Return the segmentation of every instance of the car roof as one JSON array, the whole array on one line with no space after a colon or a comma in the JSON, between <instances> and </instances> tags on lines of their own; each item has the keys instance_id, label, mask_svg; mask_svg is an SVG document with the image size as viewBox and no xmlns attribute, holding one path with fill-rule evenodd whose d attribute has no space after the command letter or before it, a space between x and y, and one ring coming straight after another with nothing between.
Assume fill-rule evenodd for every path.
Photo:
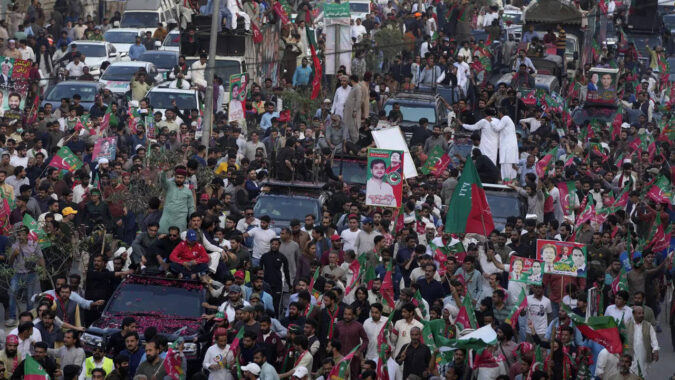
<instances>
[{"instance_id":1,"label":"car roof","mask_svg":"<svg viewBox=\"0 0 675 380\"><path fill-rule=\"evenodd\" d=\"M136 28L112 28L114 29L110 29L104 33L112 32L115 33L120 33L127 32L127 33L131 32L140 33L140 29Z\"/></svg>"},{"instance_id":2,"label":"car roof","mask_svg":"<svg viewBox=\"0 0 675 380\"><path fill-rule=\"evenodd\" d=\"M77 41L73 41L68 45L70 46L74 44L77 45L105 45L111 43L107 41L83 40L75 40Z\"/></svg>"},{"instance_id":3,"label":"car roof","mask_svg":"<svg viewBox=\"0 0 675 380\"><path fill-rule=\"evenodd\" d=\"M70 80L66 80L68 81L63 81L56 84L55 86L64 85L86 85L97 86L101 86L100 82L94 81L90 81Z\"/></svg>"},{"instance_id":4,"label":"car roof","mask_svg":"<svg viewBox=\"0 0 675 380\"><path fill-rule=\"evenodd\" d=\"M149 92L155 92L176 93L184 93L193 94L197 92L197 90L189 89L186 90L182 89L177 89L165 87L160 87L156 86L149 90Z\"/></svg>"},{"instance_id":5,"label":"car roof","mask_svg":"<svg viewBox=\"0 0 675 380\"><path fill-rule=\"evenodd\" d=\"M154 65L153 63L145 61L116 61L118 62L114 62L108 67L117 66L122 66L141 67L145 67L149 65Z\"/></svg>"},{"instance_id":6,"label":"car roof","mask_svg":"<svg viewBox=\"0 0 675 380\"><path fill-rule=\"evenodd\" d=\"M214 60L233 60L238 61L242 63L245 61L244 57L234 56L221 56L217 55ZM194 60L198 60L200 56L187 56L185 61Z\"/></svg>"},{"instance_id":7,"label":"car roof","mask_svg":"<svg viewBox=\"0 0 675 380\"><path fill-rule=\"evenodd\" d=\"M167 55L178 56L178 52L177 51L163 50L147 50L141 54L141 56L147 54L154 54Z\"/></svg>"}]
</instances>

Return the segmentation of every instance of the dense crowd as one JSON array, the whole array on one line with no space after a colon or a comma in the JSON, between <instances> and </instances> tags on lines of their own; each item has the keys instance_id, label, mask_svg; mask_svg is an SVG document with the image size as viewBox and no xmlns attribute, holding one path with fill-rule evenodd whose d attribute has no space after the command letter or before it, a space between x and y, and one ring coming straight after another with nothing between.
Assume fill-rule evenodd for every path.
<instances>
[{"instance_id":1,"label":"dense crowd","mask_svg":"<svg viewBox=\"0 0 675 380\"><path fill-rule=\"evenodd\" d=\"M214 123L206 129L200 109L151 110L146 94L154 85L143 69L132 75L126 100L103 87L90 108L83 107L80 95L62 99L58 107L38 102L45 96L41 80L95 80L85 56L77 52L77 40L96 40L119 23L121 12L91 16L102 7L78 0L60 0L48 11L37 0L13 2L0 25L2 56L30 61L25 110L12 105L12 90L0 126L0 182L2 233L0 240L0 296L5 312L0 358L0 379L22 379L33 360L53 378L76 379L150 380L186 376L195 379L491 379L649 379L664 344L655 333L669 329L675 347L671 230L674 165L671 82L662 74L667 52L658 45L640 62L636 46L620 37L627 9L607 0L602 15L619 41L616 46L601 45L578 64L573 77L563 76L561 91L542 95L535 87L536 58L558 56L565 70L565 20L540 38L529 28L518 44L507 36L502 2L434 1L373 1L367 18L353 21L349 32L353 43L352 64L314 82L315 73L326 73L325 34L317 34L316 56L324 67L316 69L305 27L313 25L312 3L294 1L282 6L299 16L284 25L274 1L221 2L221 28L232 29L240 17L245 31L277 25L280 30L278 75L249 83L244 103L245 120L230 121L223 105L229 78L214 78ZM419 175L404 179L400 209L367 206L365 185L347 182L333 163L336 154L363 157L376 145L371 132L403 121L400 103L385 112L385 103L402 92L448 88L454 101L441 101L450 118L444 126L421 117L406 140ZM101 314L120 282L136 274L202 283L206 292L201 327L193 342L173 340L129 315L116 332L85 352L80 337ZM482 184L503 184L502 191L521 198L525 212L508 217L504 225L482 233L446 231L448 212L474 166ZM132 61L161 44L172 29L182 32L179 64L167 74L169 88L206 90L207 52L198 51L194 27L185 19L199 7L181 2L181 19L138 37L128 52ZM322 209L278 229L274 214L256 214L255 201L288 183L322 183ZM555 274L539 265L540 285L509 280L517 264L519 275L526 259L540 259L537 240L585 243L586 261L574 262L574 275ZM591 68L618 68L618 86L611 93L614 118L576 122L572 115L583 110L588 94L607 84ZM607 316L621 341L620 352L587 331L590 317ZM114 136L115 159L93 159L97 140ZM421 169L439 147L450 158L440 170L425 175ZM396 55L386 58L380 37L393 31L401 36ZM492 330L497 342L479 342L461 343L464 335ZM196 367L181 357L186 342L200 344ZM509 83L488 81L502 69L513 74ZM171 372L164 363L177 351L179 372ZM454 155L460 144L468 144L470 156ZM0 87L13 89L3 72ZM215 13L209 0L200 13ZM205 146L199 136L211 130Z\"/></svg>"}]
</instances>

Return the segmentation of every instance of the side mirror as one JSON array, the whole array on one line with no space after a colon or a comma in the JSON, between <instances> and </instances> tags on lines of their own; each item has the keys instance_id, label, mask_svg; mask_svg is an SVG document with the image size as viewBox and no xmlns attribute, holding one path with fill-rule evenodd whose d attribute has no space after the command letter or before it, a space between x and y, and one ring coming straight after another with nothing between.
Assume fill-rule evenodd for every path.
<instances>
[{"instance_id":1,"label":"side mirror","mask_svg":"<svg viewBox=\"0 0 675 380\"><path fill-rule=\"evenodd\" d=\"M109 57L117 57L117 52L112 51L109 53Z\"/></svg>"}]
</instances>

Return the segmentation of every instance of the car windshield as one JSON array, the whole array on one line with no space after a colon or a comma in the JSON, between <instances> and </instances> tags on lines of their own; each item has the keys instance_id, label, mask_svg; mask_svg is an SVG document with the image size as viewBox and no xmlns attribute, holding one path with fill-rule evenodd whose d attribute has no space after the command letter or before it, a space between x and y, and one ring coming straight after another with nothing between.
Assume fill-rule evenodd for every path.
<instances>
[{"instance_id":1,"label":"car windshield","mask_svg":"<svg viewBox=\"0 0 675 380\"><path fill-rule=\"evenodd\" d=\"M486 196L493 217L501 218L505 218L513 216L521 216L520 203L517 196L500 195L488 193Z\"/></svg>"},{"instance_id":2,"label":"car windshield","mask_svg":"<svg viewBox=\"0 0 675 380\"><path fill-rule=\"evenodd\" d=\"M350 2L350 10L351 12L360 13L368 13L369 11L369 3L360 3Z\"/></svg>"},{"instance_id":3,"label":"car windshield","mask_svg":"<svg viewBox=\"0 0 675 380\"><path fill-rule=\"evenodd\" d=\"M180 42L180 34L176 33L172 33L168 34L163 43L163 46L169 47L167 46L175 47L179 46Z\"/></svg>"},{"instance_id":4,"label":"car windshield","mask_svg":"<svg viewBox=\"0 0 675 380\"><path fill-rule=\"evenodd\" d=\"M239 61L229 60L221 60L217 59L215 64L216 68L215 72L215 76L222 78L225 83L229 83L229 79L231 75L240 74L241 72L241 67ZM195 58L186 59L187 66L191 66L197 59Z\"/></svg>"},{"instance_id":5,"label":"car windshield","mask_svg":"<svg viewBox=\"0 0 675 380\"><path fill-rule=\"evenodd\" d=\"M138 60L141 61L145 61L153 63L159 69L172 69L178 62L178 54L169 54L162 52L153 51L147 52L147 51L142 54Z\"/></svg>"},{"instance_id":6,"label":"car windshield","mask_svg":"<svg viewBox=\"0 0 675 380\"><path fill-rule=\"evenodd\" d=\"M46 99L52 101L59 101L63 98L72 98L73 95L78 94L81 96L81 102L93 102L98 88L94 85L78 85L62 84L58 84L50 91Z\"/></svg>"},{"instance_id":7,"label":"car windshield","mask_svg":"<svg viewBox=\"0 0 675 380\"><path fill-rule=\"evenodd\" d=\"M675 14L671 14L663 17L663 23L666 25L675 25Z\"/></svg>"},{"instance_id":8,"label":"car windshield","mask_svg":"<svg viewBox=\"0 0 675 380\"><path fill-rule=\"evenodd\" d=\"M159 14L152 12L130 12L128 11L123 13L122 18L120 23L120 27L125 28L141 28L146 27L149 25L156 26L159 22Z\"/></svg>"},{"instance_id":9,"label":"car windshield","mask_svg":"<svg viewBox=\"0 0 675 380\"><path fill-rule=\"evenodd\" d=\"M120 32L112 30L105 33L104 36L105 41L112 43L125 43L132 44L135 42L135 38L139 34L136 32Z\"/></svg>"},{"instance_id":10,"label":"car windshield","mask_svg":"<svg viewBox=\"0 0 675 380\"><path fill-rule=\"evenodd\" d=\"M168 109L173 108L172 101L175 100L177 108L184 110L199 109L194 93L178 93L166 92L152 91L148 93L149 103L152 109Z\"/></svg>"},{"instance_id":11,"label":"car windshield","mask_svg":"<svg viewBox=\"0 0 675 380\"><path fill-rule=\"evenodd\" d=\"M434 106L414 105L400 104L400 110L403 117L403 121L408 122L414 123L418 123L421 118L427 118L428 122L432 125L436 122L436 114ZM393 103L386 104L384 108L387 116L392 109L393 105Z\"/></svg>"},{"instance_id":12,"label":"car windshield","mask_svg":"<svg viewBox=\"0 0 675 380\"><path fill-rule=\"evenodd\" d=\"M77 49L80 53L86 57L107 57L105 46L97 44L85 44L77 43ZM71 50L73 49L68 49Z\"/></svg>"},{"instance_id":13,"label":"car windshield","mask_svg":"<svg viewBox=\"0 0 675 380\"><path fill-rule=\"evenodd\" d=\"M349 184L366 184L366 178L367 166L366 162L353 161L349 160L334 160L332 167L333 171L336 175L342 175L343 181Z\"/></svg>"},{"instance_id":14,"label":"car windshield","mask_svg":"<svg viewBox=\"0 0 675 380\"><path fill-rule=\"evenodd\" d=\"M181 288L164 286L143 284L124 284L113 296L110 300L106 311L109 313L156 313L163 315L175 317L194 318L199 318L201 315L201 302L202 298L199 289L190 290Z\"/></svg>"},{"instance_id":15,"label":"car windshield","mask_svg":"<svg viewBox=\"0 0 675 380\"><path fill-rule=\"evenodd\" d=\"M569 39L566 39L566 52L568 52L572 55L575 50L575 41L571 39L567 38Z\"/></svg>"},{"instance_id":16,"label":"car windshield","mask_svg":"<svg viewBox=\"0 0 675 380\"><path fill-rule=\"evenodd\" d=\"M269 215L272 220L276 220L289 221L293 219L303 220L307 214L311 214L319 216L318 202L309 201L305 198L282 197L272 196L270 197L260 197L254 207L254 215L259 218L264 215Z\"/></svg>"},{"instance_id":17,"label":"car windshield","mask_svg":"<svg viewBox=\"0 0 675 380\"><path fill-rule=\"evenodd\" d=\"M109 66L105 71L101 77L102 80L113 81L130 81L135 73L139 70L139 66Z\"/></svg>"},{"instance_id":18,"label":"car windshield","mask_svg":"<svg viewBox=\"0 0 675 380\"><path fill-rule=\"evenodd\" d=\"M504 21L505 22L509 21L513 24L522 24L522 14L518 13L504 13L502 17Z\"/></svg>"}]
</instances>

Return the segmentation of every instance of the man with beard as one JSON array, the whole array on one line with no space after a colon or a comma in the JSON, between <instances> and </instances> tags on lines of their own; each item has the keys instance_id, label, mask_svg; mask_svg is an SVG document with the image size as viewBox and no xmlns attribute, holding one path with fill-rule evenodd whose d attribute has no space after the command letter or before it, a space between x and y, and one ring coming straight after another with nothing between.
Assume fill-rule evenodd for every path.
<instances>
[{"instance_id":1,"label":"man with beard","mask_svg":"<svg viewBox=\"0 0 675 380\"><path fill-rule=\"evenodd\" d=\"M270 294L264 291L263 287L264 283L263 278L264 277L252 276L250 284L252 286L244 286L243 289L244 294L244 298L248 301L250 300L251 294L255 293L259 294L262 302L266 311L271 312L275 311L273 298Z\"/></svg>"},{"instance_id":2,"label":"man with beard","mask_svg":"<svg viewBox=\"0 0 675 380\"><path fill-rule=\"evenodd\" d=\"M203 219L203 215L198 213L194 213L190 215L189 228L193 230L197 233L197 242L203 246L209 257L209 269L212 273L216 272L219 261L224 254L225 250L216 245L212 244L205 236L202 227ZM185 240L187 235L187 231L183 231L181 234L181 239ZM224 241L225 248L230 248L230 241Z\"/></svg>"},{"instance_id":3,"label":"man with beard","mask_svg":"<svg viewBox=\"0 0 675 380\"><path fill-rule=\"evenodd\" d=\"M269 245L270 250L261 257L260 262L260 266L264 271L264 281L270 285L272 292L272 296L277 314L280 312L280 304L283 292L288 292L292 287L290 282L289 267L288 261L284 255L279 252L280 242L279 238L272 238ZM261 227L265 220L261 219Z\"/></svg>"},{"instance_id":4,"label":"man with beard","mask_svg":"<svg viewBox=\"0 0 675 380\"><path fill-rule=\"evenodd\" d=\"M229 380L233 379L232 375L227 368L231 368L234 363L234 357L233 352L227 342L227 329L223 328L219 328L215 330L216 343L208 348L201 366L210 372L209 379L220 379Z\"/></svg>"},{"instance_id":5,"label":"man with beard","mask_svg":"<svg viewBox=\"0 0 675 380\"><path fill-rule=\"evenodd\" d=\"M166 272L169 268L168 259L171 253L177 245L181 242L179 229L175 226L170 226L167 234L157 240L152 248L146 252L142 260L143 260L147 269L156 268Z\"/></svg>"},{"instance_id":6,"label":"man with beard","mask_svg":"<svg viewBox=\"0 0 675 380\"><path fill-rule=\"evenodd\" d=\"M84 375L87 380L92 378L92 371L97 368L100 368L104 370L106 374L112 373L114 364L113 365L113 360L105 356L103 350L102 344L99 344L94 347L93 355L85 359L81 366ZM147 351L147 344L146 346L146 353Z\"/></svg>"},{"instance_id":7,"label":"man with beard","mask_svg":"<svg viewBox=\"0 0 675 380\"><path fill-rule=\"evenodd\" d=\"M146 360L139 365L134 376L143 375L150 379L164 379L167 375L164 366L164 361L160 356L161 349L157 337L146 343L145 348Z\"/></svg>"},{"instance_id":8,"label":"man with beard","mask_svg":"<svg viewBox=\"0 0 675 380\"><path fill-rule=\"evenodd\" d=\"M229 323L234 323L235 319L236 309L240 307L250 306L250 304L242 298L242 291L240 286L235 284L231 284L228 290L228 300L226 301L218 307L218 311L224 313Z\"/></svg>"},{"instance_id":9,"label":"man with beard","mask_svg":"<svg viewBox=\"0 0 675 380\"><path fill-rule=\"evenodd\" d=\"M140 364L142 358L145 353L144 348L140 346L140 338L138 333L134 331L126 335L125 340L125 344L126 348L120 353L129 357L129 367L128 371L129 375L129 378L133 378Z\"/></svg>"},{"instance_id":10,"label":"man with beard","mask_svg":"<svg viewBox=\"0 0 675 380\"><path fill-rule=\"evenodd\" d=\"M271 317L264 315L260 321L260 327L257 338L257 342L264 352L266 357L272 364L276 364L283 356L284 345L278 334L271 330ZM254 362L255 360L255 353L254 355Z\"/></svg>"},{"instance_id":11,"label":"man with beard","mask_svg":"<svg viewBox=\"0 0 675 380\"><path fill-rule=\"evenodd\" d=\"M289 326L294 325L301 327L303 327L305 323L305 318L301 315L304 311L298 302L290 302L288 309L288 315L280 320L283 326L288 328Z\"/></svg>"},{"instance_id":12,"label":"man with beard","mask_svg":"<svg viewBox=\"0 0 675 380\"><path fill-rule=\"evenodd\" d=\"M110 296L113 289L114 289L113 284L115 278L122 278L134 272L132 270L115 272L108 271L105 266L105 258L100 254L93 257L93 268L87 272L87 275L85 297L92 299L102 300L106 302ZM95 306L87 312L87 325L89 325L100 316L100 311L97 306Z\"/></svg>"},{"instance_id":13,"label":"man with beard","mask_svg":"<svg viewBox=\"0 0 675 380\"><path fill-rule=\"evenodd\" d=\"M18 352L19 338L15 335L8 335L6 339L5 345L5 349L0 352L0 362L5 363L5 370L7 378L11 378L13 374L18 367L19 364L23 359L22 355Z\"/></svg>"},{"instance_id":14,"label":"man with beard","mask_svg":"<svg viewBox=\"0 0 675 380\"><path fill-rule=\"evenodd\" d=\"M195 211L195 205L192 190L185 186L185 182L187 171L184 166L177 166L174 170L174 176L173 180L167 179L166 174L167 168L165 167L161 174L161 179L166 192L164 207L160 223L159 234L166 234L170 226L176 226L182 231L187 229L187 217Z\"/></svg>"},{"instance_id":15,"label":"man with beard","mask_svg":"<svg viewBox=\"0 0 675 380\"><path fill-rule=\"evenodd\" d=\"M113 360L115 368L106 378L106 380L123 380L128 379L129 357L123 354L118 354Z\"/></svg>"},{"instance_id":16,"label":"man with beard","mask_svg":"<svg viewBox=\"0 0 675 380\"><path fill-rule=\"evenodd\" d=\"M42 312L39 323L38 321L35 327L40 333L42 338L42 342L46 344L48 348L55 348L56 342L62 342L64 334L63 335L63 330L55 325L55 314L53 310L47 309Z\"/></svg>"},{"instance_id":17,"label":"man with beard","mask_svg":"<svg viewBox=\"0 0 675 380\"><path fill-rule=\"evenodd\" d=\"M119 353L125 349L125 340L126 336L132 333L137 331L137 325L136 320L132 317L125 317L122 321L121 330L111 335L111 336L108 342L108 347L106 351L111 351L115 354Z\"/></svg>"},{"instance_id":18,"label":"man with beard","mask_svg":"<svg viewBox=\"0 0 675 380\"><path fill-rule=\"evenodd\" d=\"M36 342L34 346L34 353L30 356L38 362L52 379L61 376L61 371L55 360L47 355L48 348L46 343L42 342ZM18 364L13 374L6 374L5 379L11 378L16 379L24 379L24 360Z\"/></svg>"}]
</instances>

